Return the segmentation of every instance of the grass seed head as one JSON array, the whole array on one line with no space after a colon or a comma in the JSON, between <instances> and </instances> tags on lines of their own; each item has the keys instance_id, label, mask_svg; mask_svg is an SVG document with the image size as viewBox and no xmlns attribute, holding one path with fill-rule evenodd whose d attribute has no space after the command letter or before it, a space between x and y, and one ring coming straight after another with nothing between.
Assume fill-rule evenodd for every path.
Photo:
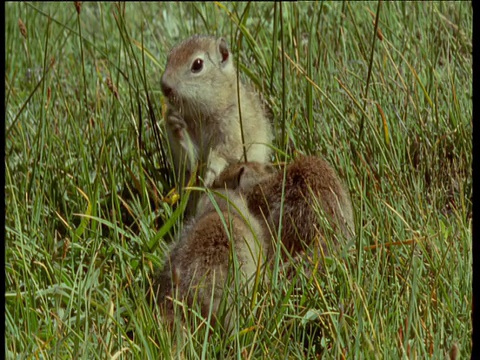
<instances>
[{"instance_id":1,"label":"grass seed head","mask_svg":"<svg viewBox=\"0 0 480 360\"><path fill-rule=\"evenodd\" d=\"M18 20L18 25L21 33L24 38L27 39L27 30L26 26L20 18Z\"/></svg>"},{"instance_id":2,"label":"grass seed head","mask_svg":"<svg viewBox=\"0 0 480 360\"><path fill-rule=\"evenodd\" d=\"M82 2L79 1L75 1L74 4L78 15L79 13L80 15L81 10Z\"/></svg>"}]
</instances>

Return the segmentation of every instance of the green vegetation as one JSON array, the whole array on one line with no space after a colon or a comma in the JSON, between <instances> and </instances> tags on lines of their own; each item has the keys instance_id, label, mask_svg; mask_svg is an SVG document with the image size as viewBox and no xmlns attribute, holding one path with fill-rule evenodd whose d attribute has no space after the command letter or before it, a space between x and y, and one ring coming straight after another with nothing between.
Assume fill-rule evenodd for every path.
<instances>
[{"instance_id":1,"label":"green vegetation","mask_svg":"<svg viewBox=\"0 0 480 360\"><path fill-rule=\"evenodd\" d=\"M6 353L8 358L114 359L203 358L274 359L313 358L319 354L326 358L442 358L458 351L462 358L470 353L472 257L471 236L472 210L472 5L468 2L378 2L244 3L126 3L82 3L78 13L73 3L6 3L5 143ZM231 337L217 329L209 333L206 326L168 332L145 300L150 272L160 265L170 243L181 227L181 207L171 204L173 181L163 123L164 100L159 88L168 50L179 41L195 33L225 35L231 46L242 76L262 93L273 113L277 148L324 155L348 185L356 211L357 234L353 250L328 259L325 275L305 276L299 264L297 290L279 277L261 291L244 316L240 316Z\"/></svg>"}]
</instances>

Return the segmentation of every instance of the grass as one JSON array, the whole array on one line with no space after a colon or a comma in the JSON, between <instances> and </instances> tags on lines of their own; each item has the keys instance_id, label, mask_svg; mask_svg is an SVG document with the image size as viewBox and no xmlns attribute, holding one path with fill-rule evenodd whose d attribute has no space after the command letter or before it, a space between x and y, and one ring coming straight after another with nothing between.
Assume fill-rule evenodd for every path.
<instances>
[{"instance_id":1,"label":"grass","mask_svg":"<svg viewBox=\"0 0 480 360\"><path fill-rule=\"evenodd\" d=\"M6 208L5 231L5 333L7 358L315 358L442 358L457 351L462 358L471 350L472 214L472 8L469 2L369 2L261 3L141 3L82 3L78 13L73 3L26 3L6 3L5 132L5 192ZM170 243L181 228L181 206L175 203L174 185L163 124L164 101L159 88L168 50L176 43L194 33L225 35L232 48L242 77L258 89L273 112L278 149L323 155L336 169L349 187L356 213L357 234L354 251L328 259L327 275L306 277L299 264L297 288L278 278L277 284L260 293L237 322L232 336L226 338L218 328L210 334L204 327L171 332L166 330L144 298L150 273L160 265Z\"/></svg>"}]
</instances>

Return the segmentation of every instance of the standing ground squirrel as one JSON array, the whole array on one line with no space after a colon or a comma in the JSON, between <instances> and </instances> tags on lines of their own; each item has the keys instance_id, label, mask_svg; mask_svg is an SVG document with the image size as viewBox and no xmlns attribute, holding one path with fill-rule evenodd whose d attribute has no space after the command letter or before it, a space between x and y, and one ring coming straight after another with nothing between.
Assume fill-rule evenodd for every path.
<instances>
[{"instance_id":1,"label":"standing ground squirrel","mask_svg":"<svg viewBox=\"0 0 480 360\"><path fill-rule=\"evenodd\" d=\"M314 240L316 235L321 234L324 227L319 210L324 213L334 231L339 230L344 237L351 238L354 233L354 222L352 205L348 194L335 172L328 163L319 157L311 156L300 156L287 166L284 181L284 171L272 171L272 166L267 164L249 163L241 163L232 165L223 171L213 184L213 188L224 188L237 189L246 199L250 210L253 215L267 220L266 225L271 233L278 232L283 199L283 216L281 236L282 241L287 251L294 255L303 250L303 244L310 245ZM322 247L327 250L326 244L322 241Z\"/></svg>"},{"instance_id":2,"label":"standing ground squirrel","mask_svg":"<svg viewBox=\"0 0 480 360\"><path fill-rule=\"evenodd\" d=\"M166 68L161 80L162 91L168 100L168 108L166 118L167 134L172 150L177 175L181 178L180 174L186 170L188 177L199 161L207 166L204 173L204 182L208 187L214 179L228 165L242 160L245 161L242 138L240 118L242 122L247 160L263 163L269 161L271 151L269 146L274 138L270 122L267 118L260 98L237 79L237 74L230 51L224 38L195 35L185 40L173 48L168 55Z\"/></svg>"},{"instance_id":3,"label":"standing ground squirrel","mask_svg":"<svg viewBox=\"0 0 480 360\"><path fill-rule=\"evenodd\" d=\"M155 275L152 287L162 314L168 325L174 322L174 304L172 299L184 301L189 307L198 302L200 306L202 316L207 317L211 307L212 313L215 320L224 289L229 287L228 278L229 269L234 269L233 273L238 274L242 285L247 285L247 290L251 286L254 275L257 271L257 267L262 266L265 260L266 252L266 247L262 224L250 214L242 198L234 192L229 190L220 190L216 194L212 193L214 201L206 194L200 198L197 210L197 216L186 225L179 239L173 246L166 259L163 270ZM231 316L228 312L226 319L227 327ZM220 212L216 211L213 203L217 204ZM228 303L233 303L229 298ZM235 255L236 261L232 260Z\"/></svg>"}]
</instances>

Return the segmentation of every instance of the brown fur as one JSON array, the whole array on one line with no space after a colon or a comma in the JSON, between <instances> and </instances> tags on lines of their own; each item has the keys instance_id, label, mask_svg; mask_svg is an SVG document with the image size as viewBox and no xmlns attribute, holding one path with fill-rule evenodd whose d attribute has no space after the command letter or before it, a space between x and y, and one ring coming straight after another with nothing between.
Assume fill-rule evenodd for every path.
<instances>
[{"instance_id":1,"label":"brown fur","mask_svg":"<svg viewBox=\"0 0 480 360\"><path fill-rule=\"evenodd\" d=\"M254 216L266 219L265 225L275 237L279 226L283 191L283 215L281 236L282 242L288 252L294 255L309 246L317 236L325 234L324 224L320 221L321 217L315 208L320 208L324 213L334 231L350 239L354 233L354 225L353 212L349 196L335 172L328 163L319 157L309 156L301 156L286 167L285 182L283 171L273 172L267 165L251 163L235 164L225 170L216 180L212 186L221 188L225 186L231 189L237 189L246 199L250 210ZM327 250L325 240L320 244Z\"/></svg>"},{"instance_id":2,"label":"brown fur","mask_svg":"<svg viewBox=\"0 0 480 360\"><path fill-rule=\"evenodd\" d=\"M206 317L212 305L212 313L215 321L223 291L227 284L227 276L231 265L233 248L240 265L241 278L243 283L249 286L250 280L257 269L264 261L264 237L260 223L250 215L243 201L233 192L223 191L222 195L228 197L228 202L218 195L214 195L215 202L217 202L221 210L220 214L215 211L209 197L203 196L200 200L197 217L186 226L178 242L174 244L166 259L163 270L156 274L153 284L154 291L163 316L168 324L172 324L174 319L174 309L173 298L182 301L190 307L195 303L199 304L202 316ZM222 219L227 223L226 229Z\"/></svg>"}]
</instances>

